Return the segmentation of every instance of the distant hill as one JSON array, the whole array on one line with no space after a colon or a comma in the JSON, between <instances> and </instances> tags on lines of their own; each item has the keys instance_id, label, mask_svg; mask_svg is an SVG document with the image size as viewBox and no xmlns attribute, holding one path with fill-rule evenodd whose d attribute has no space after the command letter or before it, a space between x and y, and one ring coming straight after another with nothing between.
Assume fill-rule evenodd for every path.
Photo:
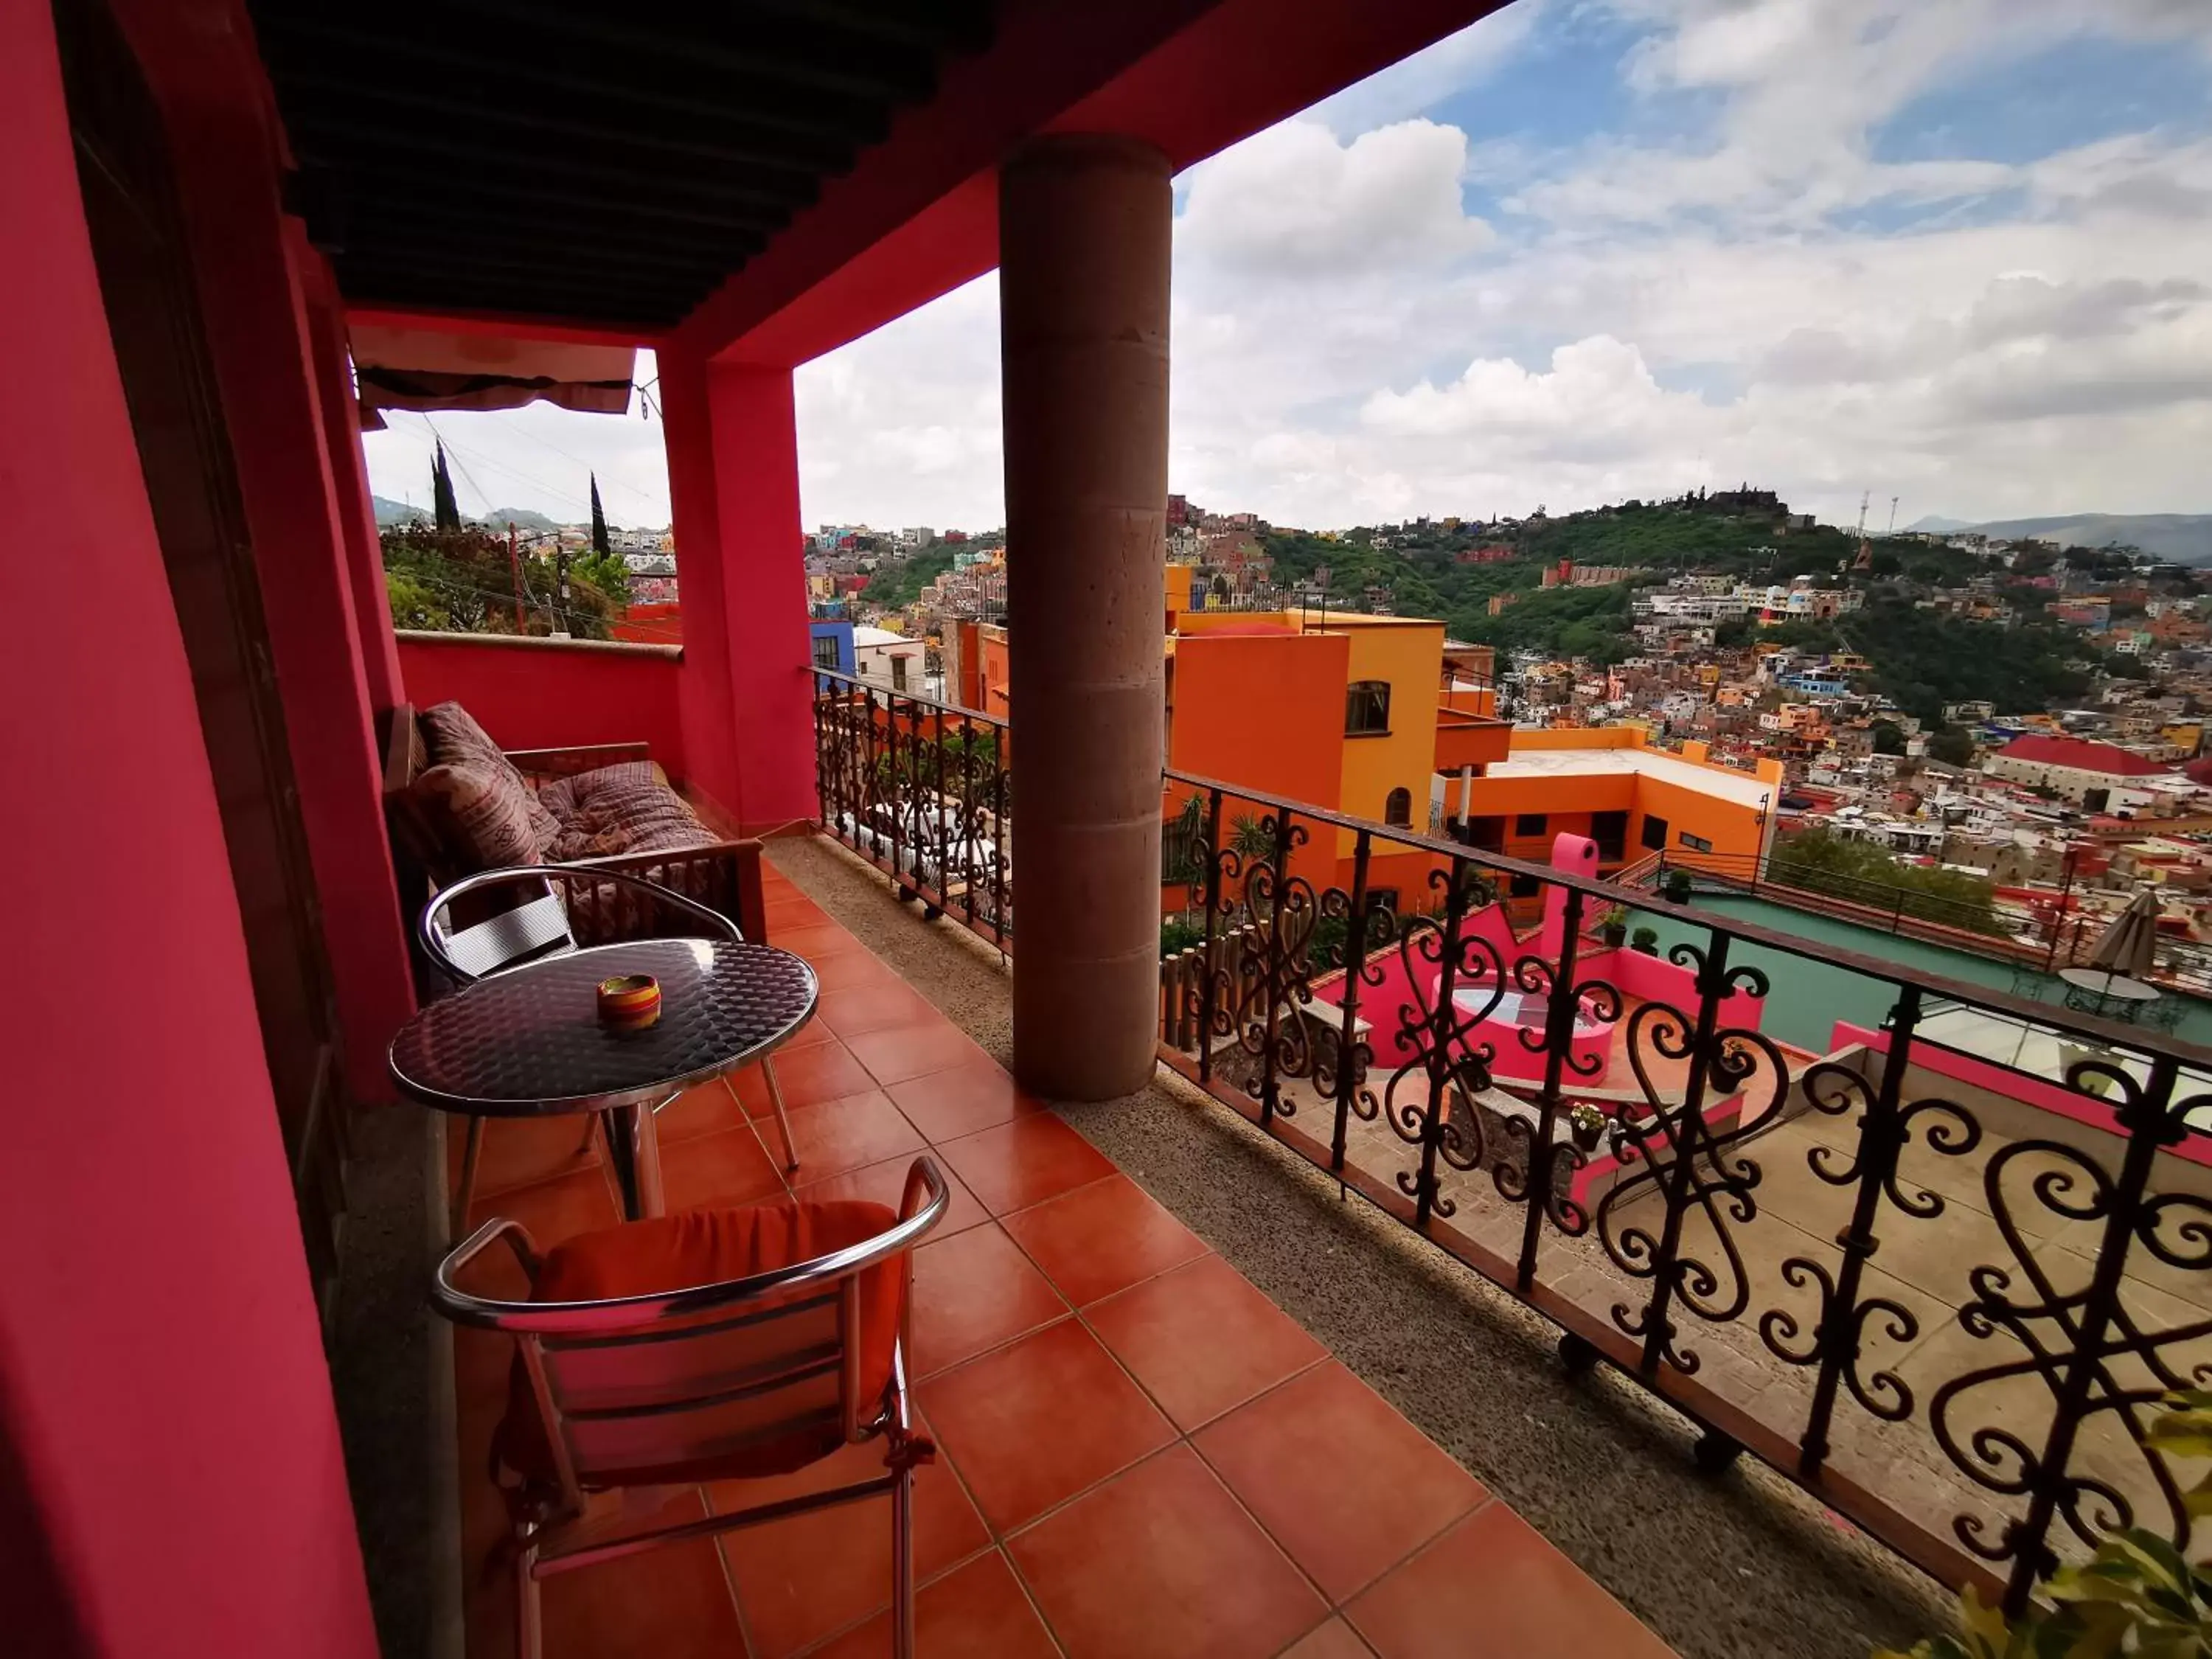
<instances>
[{"instance_id":1,"label":"distant hill","mask_svg":"<svg viewBox=\"0 0 2212 1659\"><path fill-rule=\"evenodd\" d=\"M378 495L372 495L376 524L380 527L393 526L414 520L428 521L432 515L428 510Z\"/></svg>"},{"instance_id":2,"label":"distant hill","mask_svg":"<svg viewBox=\"0 0 2212 1659\"><path fill-rule=\"evenodd\" d=\"M1932 517L1918 520L1909 528L1935 533L1976 532L2002 539L2051 538L2085 547L2130 545L2154 556L2187 564L2212 564L2212 514L2080 514L1975 523Z\"/></svg>"},{"instance_id":3,"label":"distant hill","mask_svg":"<svg viewBox=\"0 0 2212 1659\"><path fill-rule=\"evenodd\" d=\"M557 528L556 521L533 510L501 507L479 515L468 515L488 526L501 528L511 523L520 529L544 531Z\"/></svg>"}]
</instances>

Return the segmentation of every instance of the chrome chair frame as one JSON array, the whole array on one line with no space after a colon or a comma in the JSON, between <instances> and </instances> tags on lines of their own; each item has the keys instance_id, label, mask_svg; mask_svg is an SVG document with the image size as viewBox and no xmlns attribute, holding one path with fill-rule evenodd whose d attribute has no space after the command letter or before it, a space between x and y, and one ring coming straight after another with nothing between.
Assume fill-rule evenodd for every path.
<instances>
[{"instance_id":1,"label":"chrome chair frame","mask_svg":"<svg viewBox=\"0 0 2212 1659\"><path fill-rule=\"evenodd\" d=\"M586 865L543 864L479 872L438 890L418 918L417 937L426 957L441 973L461 986L529 963L571 953L579 948L556 882L580 881L627 889L702 926L709 936L744 944L744 933L732 919L702 903L643 878ZM448 930L440 918L459 901L476 893L534 883L543 885L542 896L458 931ZM459 1237L465 1228L481 1157L485 1119L473 1115L468 1120L461 1178L449 1210L449 1236ZM760 1060L773 1111L783 1139L787 1170L799 1167L789 1120L770 1055ZM471 966L456 956L454 946L473 933L495 950L511 940L520 948L487 964L479 956ZM581 1151L589 1149L597 1116L586 1121ZM672 1095L649 1109L655 1115L679 1097ZM641 1164L653 1162L651 1148L637 1148ZM611 1136L617 1129L611 1121L603 1127Z\"/></svg>"},{"instance_id":2,"label":"chrome chair frame","mask_svg":"<svg viewBox=\"0 0 2212 1659\"><path fill-rule=\"evenodd\" d=\"M486 1221L439 1264L430 1295L434 1310L456 1324L505 1333L514 1339L554 1462L557 1499L536 1506L516 1504L515 1608L518 1655L539 1659L543 1638L539 1586L543 1578L651 1549L888 1493L891 1501L893 1652L911 1659L914 1644L913 1471L934 1449L913 1433L905 1369L912 1326L912 1249L945 1213L949 1188L932 1158L921 1157L909 1167L896 1224L873 1238L802 1262L732 1280L663 1292L587 1302L543 1303L483 1297L460 1289L455 1277L495 1243L505 1242L534 1285L543 1263L521 1224L499 1217ZM887 1452L884 1476L738 1511L614 1536L570 1537L589 1492L622 1487L620 1471L595 1470L571 1432L575 1424L650 1423L817 1383L835 1370L837 1427L846 1444L882 1437ZM839 1343L827 1354L818 1346L772 1357L769 1370L695 1396L648 1397L633 1389L620 1404L578 1407L565 1403L559 1367L563 1352L653 1345L664 1357L672 1344L763 1328L835 1305ZM862 1274L896 1256L900 1259L902 1305L889 1382L879 1397L861 1396L859 1297ZM759 1426L747 1438L765 1439L820 1420L819 1410ZM772 1297L778 1305L748 1312Z\"/></svg>"}]
</instances>

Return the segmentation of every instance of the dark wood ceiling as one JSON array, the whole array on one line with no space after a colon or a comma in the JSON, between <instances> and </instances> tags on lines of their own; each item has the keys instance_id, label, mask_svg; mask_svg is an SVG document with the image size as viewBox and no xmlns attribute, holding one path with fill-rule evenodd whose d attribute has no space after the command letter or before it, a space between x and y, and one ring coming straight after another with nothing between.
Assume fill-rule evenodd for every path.
<instances>
[{"instance_id":1,"label":"dark wood ceiling","mask_svg":"<svg viewBox=\"0 0 2212 1659\"><path fill-rule=\"evenodd\" d=\"M249 9L300 169L294 196L313 240L331 254L343 293L351 303L491 312L651 328L674 324L887 133L895 111L932 97L946 60L989 44L993 0L249 0Z\"/></svg>"}]
</instances>

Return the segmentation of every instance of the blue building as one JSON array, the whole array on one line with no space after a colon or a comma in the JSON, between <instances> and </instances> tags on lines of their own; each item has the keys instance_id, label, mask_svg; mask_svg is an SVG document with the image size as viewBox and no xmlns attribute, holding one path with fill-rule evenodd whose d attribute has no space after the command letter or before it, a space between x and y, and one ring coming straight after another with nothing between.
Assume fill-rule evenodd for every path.
<instances>
[{"instance_id":1,"label":"blue building","mask_svg":"<svg viewBox=\"0 0 2212 1659\"><path fill-rule=\"evenodd\" d=\"M856 672L853 622L843 619L816 619L810 623L811 659L814 668L833 670L850 676ZM830 689L829 681L817 681L817 693Z\"/></svg>"}]
</instances>

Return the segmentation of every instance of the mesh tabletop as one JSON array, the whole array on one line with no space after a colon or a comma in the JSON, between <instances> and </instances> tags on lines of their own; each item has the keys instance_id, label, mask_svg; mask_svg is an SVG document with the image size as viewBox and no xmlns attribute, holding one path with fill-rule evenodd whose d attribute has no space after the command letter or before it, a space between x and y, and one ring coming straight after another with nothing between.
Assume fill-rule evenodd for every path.
<instances>
[{"instance_id":1,"label":"mesh tabletop","mask_svg":"<svg viewBox=\"0 0 2212 1659\"><path fill-rule=\"evenodd\" d=\"M701 939L661 939L594 947L490 975L422 1009L397 1035L389 1050L392 1075L406 1095L434 1106L483 1116L553 1114L652 1102L734 1068L781 1045L812 1016L819 994L815 974L803 958L771 946ZM594 998L602 980L650 973L660 985L663 1007L657 1024L623 1033L600 1024Z\"/></svg>"}]
</instances>

